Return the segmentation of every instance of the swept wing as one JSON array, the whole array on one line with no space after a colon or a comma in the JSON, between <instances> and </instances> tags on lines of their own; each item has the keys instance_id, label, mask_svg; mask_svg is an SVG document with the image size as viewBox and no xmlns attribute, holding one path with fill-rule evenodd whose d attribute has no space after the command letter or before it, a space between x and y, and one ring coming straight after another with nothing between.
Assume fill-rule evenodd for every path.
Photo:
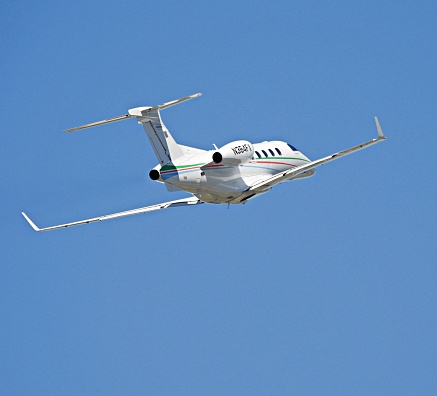
<instances>
[{"instance_id":1,"label":"swept wing","mask_svg":"<svg viewBox=\"0 0 437 396\"><path fill-rule=\"evenodd\" d=\"M255 193L262 192L281 182L291 180L297 176L316 167L344 156L378 143L386 139L383 133L377 117L375 117L375 121L378 133L378 137L369 141L353 147L328 156L298 167L285 171L279 173L267 179L252 185L246 192L252 191Z\"/></svg>"},{"instance_id":2,"label":"swept wing","mask_svg":"<svg viewBox=\"0 0 437 396\"><path fill-rule=\"evenodd\" d=\"M100 221L109 220L121 217L145 213L158 210L165 209L172 207L186 206L200 204L204 203L197 198L193 196L188 198L161 203L145 207L130 210L116 213L93 218L83 220L44 228L39 228L23 211L22 214L28 222L32 228L36 231L48 231L63 228Z\"/></svg>"}]
</instances>

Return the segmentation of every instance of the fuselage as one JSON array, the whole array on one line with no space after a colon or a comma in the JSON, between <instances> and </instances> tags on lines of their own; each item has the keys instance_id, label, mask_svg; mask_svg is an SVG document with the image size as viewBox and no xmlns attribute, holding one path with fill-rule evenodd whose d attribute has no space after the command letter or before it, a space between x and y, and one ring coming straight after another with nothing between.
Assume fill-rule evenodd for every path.
<instances>
[{"instance_id":1,"label":"fuselage","mask_svg":"<svg viewBox=\"0 0 437 396\"><path fill-rule=\"evenodd\" d=\"M310 161L307 157L294 147L282 141L266 141L261 143L253 144L253 157L243 164L236 166L231 166L212 162L213 151L203 151L196 149L192 156L186 156L175 164L170 164L156 167L160 174L159 182L164 182L169 190L182 190L192 193L204 202L221 204L222 203L244 203L255 195L247 190L255 183L263 181L277 173L309 163ZM313 170L302 174L298 177L310 177L316 172ZM268 188L262 192L268 192Z\"/></svg>"}]
</instances>

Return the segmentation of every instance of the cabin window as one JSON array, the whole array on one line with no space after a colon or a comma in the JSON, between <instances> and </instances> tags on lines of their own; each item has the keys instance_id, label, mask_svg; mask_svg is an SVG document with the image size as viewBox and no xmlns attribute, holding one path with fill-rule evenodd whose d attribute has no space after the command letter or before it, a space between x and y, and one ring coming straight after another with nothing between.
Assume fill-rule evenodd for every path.
<instances>
[{"instance_id":1,"label":"cabin window","mask_svg":"<svg viewBox=\"0 0 437 396\"><path fill-rule=\"evenodd\" d=\"M267 156L268 158L268 155L265 150L262 150L262 151L266 158Z\"/></svg>"},{"instance_id":2,"label":"cabin window","mask_svg":"<svg viewBox=\"0 0 437 396\"><path fill-rule=\"evenodd\" d=\"M276 152L280 155L282 155L281 151L277 148L275 148Z\"/></svg>"},{"instance_id":3,"label":"cabin window","mask_svg":"<svg viewBox=\"0 0 437 396\"><path fill-rule=\"evenodd\" d=\"M289 144L287 145L294 151L300 151L298 150L293 146Z\"/></svg>"},{"instance_id":4,"label":"cabin window","mask_svg":"<svg viewBox=\"0 0 437 396\"><path fill-rule=\"evenodd\" d=\"M256 154L258 158L261 158L261 156L258 151L255 151Z\"/></svg>"},{"instance_id":5,"label":"cabin window","mask_svg":"<svg viewBox=\"0 0 437 396\"><path fill-rule=\"evenodd\" d=\"M270 152L272 156L276 156L275 155L273 151L274 150L269 149L269 153Z\"/></svg>"}]
</instances>

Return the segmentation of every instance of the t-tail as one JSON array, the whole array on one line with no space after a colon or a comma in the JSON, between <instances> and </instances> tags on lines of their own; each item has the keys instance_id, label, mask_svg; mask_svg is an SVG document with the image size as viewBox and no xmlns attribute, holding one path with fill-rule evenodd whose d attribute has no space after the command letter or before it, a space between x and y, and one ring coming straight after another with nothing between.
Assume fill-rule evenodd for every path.
<instances>
[{"instance_id":1,"label":"t-tail","mask_svg":"<svg viewBox=\"0 0 437 396\"><path fill-rule=\"evenodd\" d=\"M173 163L184 156L183 147L178 145L165 125L162 121L160 114L160 110L164 109L194 98L201 96L201 92L193 95L188 96L153 107L139 107L128 110L128 114L92 123L66 130L66 132L71 132L100 125L119 121L135 117L138 121L138 123L142 124L151 144L157 158L161 166L166 164Z\"/></svg>"}]
</instances>

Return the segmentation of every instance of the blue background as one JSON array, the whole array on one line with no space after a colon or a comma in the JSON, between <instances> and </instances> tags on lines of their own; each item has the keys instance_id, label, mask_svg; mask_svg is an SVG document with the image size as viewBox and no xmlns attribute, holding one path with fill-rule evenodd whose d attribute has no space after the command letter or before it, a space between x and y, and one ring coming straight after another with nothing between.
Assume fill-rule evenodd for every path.
<instances>
[{"instance_id":1,"label":"blue background","mask_svg":"<svg viewBox=\"0 0 437 396\"><path fill-rule=\"evenodd\" d=\"M4 395L139 395L320 394L327 395L410 394L433 395L437 393L436 149L437 7L435 1L312 1L228 1L93 2L23 1L8 2L1 5L0 41L1 203L0 300L0 393ZM146 176L157 161L142 129L133 120L70 134L63 129L126 113L128 108L161 103L201 91L204 96L162 112L164 121L178 142L207 149L243 138L255 143L270 139L286 140L313 160L377 137L372 116L378 116L388 141L321 167L313 178L277 186L271 192L244 205L181 208L45 233L34 233L19 212L25 210L40 227L101 215L184 197L182 193L170 193Z\"/></svg>"}]
</instances>

